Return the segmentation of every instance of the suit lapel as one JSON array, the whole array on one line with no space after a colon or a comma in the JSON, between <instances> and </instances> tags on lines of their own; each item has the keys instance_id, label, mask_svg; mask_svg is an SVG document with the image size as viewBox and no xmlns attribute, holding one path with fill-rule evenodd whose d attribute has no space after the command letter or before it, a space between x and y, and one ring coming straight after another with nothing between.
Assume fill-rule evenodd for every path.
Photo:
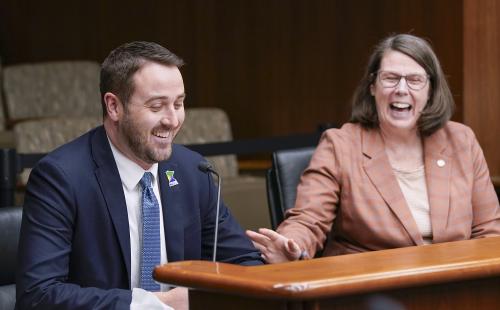
<instances>
[{"instance_id":1,"label":"suit lapel","mask_svg":"<svg viewBox=\"0 0 500 310\"><path fill-rule=\"evenodd\" d=\"M420 233L395 176L385 151L384 142L380 134L379 130L362 130L362 146L364 157L363 167L373 185L406 230L413 242L417 245L423 244L423 240Z\"/></svg>"},{"instance_id":2,"label":"suit lapel","mask_svg":"<svg viewBox=\"0 0 500 310\"><path fill-rule=\"evenodd\" d=\"M105 200L116 234L120 247L122 256L128 273L129 287L131 278L130 245L129 228L126 204L121 181L119 174L104 128L101 126L96 132L92 139L92 155L97 165L95 173L97 179Z\"/></svg>"},{"instance_id":3,"label":"suit lapel","mask_svg":"<svg viewBox=\"0 0 500 310\"><path fill-rule=\"evenodd\" d=\"M424 154L427 189L431 215L431 220L433 235L433 243L442 242L446 234L447 221L449 217L449 207L450 187L452 162L450 158L451 154L447 154L447 141L443 131L440 130L424 140Z\"/></svg>"},{"instance_id":4,"label":"suit lapel","mask_svg":"<svg viewBox=\"0 0 500 310\"><path fill-rule=\"evenodd\" d=\"M170 159L169 161L159 163L158 168L159 169L158 173L160 180L160 188L163 216L168 262L178 261L184 259L184 224L181 220L185 217L182 214L182 203L180 194L183 188L182 177L176 173L177 163ZM177 180L178 184L169 182L167 175L168 171L174 173L174 178Z\"/></svg>"}]
</instances>

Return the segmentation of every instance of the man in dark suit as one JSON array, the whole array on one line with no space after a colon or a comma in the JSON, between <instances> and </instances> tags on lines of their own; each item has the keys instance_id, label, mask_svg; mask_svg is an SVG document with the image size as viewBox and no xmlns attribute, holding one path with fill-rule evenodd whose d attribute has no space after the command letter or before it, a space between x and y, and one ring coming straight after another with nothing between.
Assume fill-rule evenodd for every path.
<instances>
[{"instance_id":1,"label":"man in dark suit","mask_svg":"<svg viewBox=\"0 0 500 310\"><path fill-rule=\"evenodd\" d=\"M210 259L212 254L217 196L216 188L210 175L198 169L199 162L205 161L200 155L172 142L184 120L184 86L179 68L184 63L177 56L157 44L145 42L133 42L121 46L110 53L102 65L101 74L101 89L104 118L103 124L46 156L33 168L27 188L20 241L17 283L17 308L22 309L162 309L187 307L187 290L180 288L170 289L153 281L151 275L153 267L158 264L182 260ZM262 264L260 255L247 238L226 207L222 204L218 228L219 240L217 261L249 265Z\"/></svg>"}]
</instances>

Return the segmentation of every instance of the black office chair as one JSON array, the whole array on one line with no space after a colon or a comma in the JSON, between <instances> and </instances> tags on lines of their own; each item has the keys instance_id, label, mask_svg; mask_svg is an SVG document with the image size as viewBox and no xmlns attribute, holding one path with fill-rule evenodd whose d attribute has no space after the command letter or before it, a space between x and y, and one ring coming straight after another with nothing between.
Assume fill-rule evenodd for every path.
<instances>
[{"instance_id":1,"label":"black office chair","mask_svg":"<svg viewBox=\"0 0 500 310\"><path fill-rule=\"evenodd\" d=\"M293 207L295 203L297 186L303 171L306 169L309 163L315 147L304 148L278 151L273 153L272 166L268 171L266 177L266 182L268 203L271 220L272 229L276 229L279 224L284 220L285 211Z\"/></svg>"},{"instance_id":2,"label":"black office chair","mask_svg":"<svg viewBox=\"0 0 500 310\"><path fill-rule=\"evenodd\" d=\"M2 207L0 210L0 309L6 310L10 310L14 309L16 297L15 275L16 269L17 253L20 230L22 215L22 207Z\"/></svg>"}]
</instances>

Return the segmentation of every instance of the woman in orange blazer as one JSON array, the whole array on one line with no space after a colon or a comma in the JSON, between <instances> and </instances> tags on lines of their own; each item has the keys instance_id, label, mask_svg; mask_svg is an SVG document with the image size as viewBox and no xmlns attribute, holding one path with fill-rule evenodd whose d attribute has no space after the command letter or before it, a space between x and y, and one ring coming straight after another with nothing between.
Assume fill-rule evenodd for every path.
<instances>
[{"instance_id":1,"label":"woman in orange blazer","mask_svg":"<svg viewBox=\"0 0 500 310\"><path fill-rule=\"evenodd\" d=\"M289 261L312 256L319 250L326 256L461 240L500 235L500 207L482 151L471 129L461 124L449 121L454 107L453 99L437 57L426 40L410 35L401 34L385 38L375 47L363 77L354 96L351 121L338 129L331 129L325 132L299 184L295 207L287 212L285 221L278 227L277 232L267 229L246 232L268 263Z\"/></svg>"}]
</instances>

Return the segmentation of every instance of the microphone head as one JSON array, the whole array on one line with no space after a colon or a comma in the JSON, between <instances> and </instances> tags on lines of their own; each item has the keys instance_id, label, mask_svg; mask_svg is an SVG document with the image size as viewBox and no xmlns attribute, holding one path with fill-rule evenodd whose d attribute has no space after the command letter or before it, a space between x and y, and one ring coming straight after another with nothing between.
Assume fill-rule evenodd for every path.
<instances>
[{"instance_id":1,"label":"microphone head","mask_svg":"<svg viewBox=\"0 0 500 310\"><path fill-rule=\"evenodd\" d=\"M213 171L212 165L208 162L207 161L203 161L199 163L198 168L200 170L205 173L212 171Z\"/></svg>"}]
</instances>

